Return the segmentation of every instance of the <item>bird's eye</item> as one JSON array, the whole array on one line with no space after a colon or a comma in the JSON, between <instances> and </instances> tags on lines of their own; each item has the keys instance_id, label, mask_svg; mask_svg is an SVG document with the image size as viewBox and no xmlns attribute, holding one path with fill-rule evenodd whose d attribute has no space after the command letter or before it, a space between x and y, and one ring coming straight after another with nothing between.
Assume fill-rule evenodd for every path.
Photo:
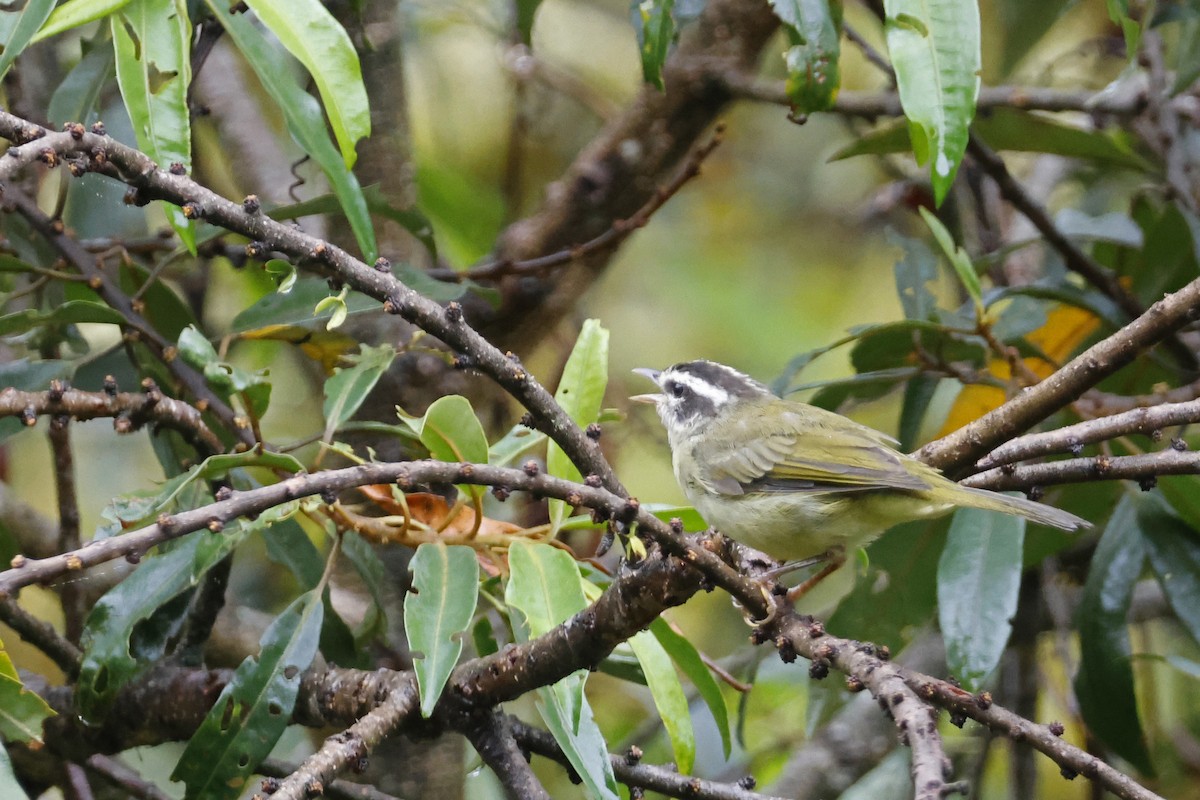
<instances>
[{"instance_id":1,"label":"bird's eye","mask_svg":"<svg viewBox=\"0 0 1200 800\"><path fill-rule=\"evenodd\" d=\"M687 393L687 387L680 383L672 381L665 388L670 395L676 398L683 398Z\"/></svg>"}]
</instances>

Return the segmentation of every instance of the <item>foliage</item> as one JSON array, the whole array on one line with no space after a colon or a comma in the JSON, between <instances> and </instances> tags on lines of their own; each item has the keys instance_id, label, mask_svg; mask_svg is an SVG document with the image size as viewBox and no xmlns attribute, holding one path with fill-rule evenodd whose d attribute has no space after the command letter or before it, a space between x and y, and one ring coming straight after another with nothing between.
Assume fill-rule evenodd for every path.
<instances>
[{"instance_id":1,"label":"foliage","mask_svg":"<svg viewBox=\"0 0 1200 800\"><path fill-rule=\"evenodd\" d=\"M54 540L31 543L34 513L0 516L0 617L33 645L0 647L0 786L5 796L38 796L46 785L28 757L43 746L59 767L85 755L186 738L172 775L192 798L239 797L287 746L289 726L339 729L281 784L286 797L356 768L389 736L465 733L511 795L522 779L597 798L622 797L638 749L679 796L709 796L701 780L748 769L768 780L809 740L827 743L825 722L851 719L849 694L817 683L833 669L880 697L916 754L947 740L957 773L984 775L980 797L999 796L988 759L1022 762L1025 749L990 753L983 737L908 727L898 700L880 690L899 651L936 631L945 645L943 697L906 671L903 691L957 723L1032 690L1055 717L1103 763L1167 795L1182 790L1189 743L1200 733L1200 507L1194 444L1197 349L1189 318L1137 340L1168 313L1156 301L1186 296L1200 273L1200 212L1186 100L1195 94L1200 19L1188 4L1167 4L1151 19L1124 1L1077 11L1055 4L809 0L644 0L619 21L621 64L644 84L617 90L562 53L580 49L560 4L416 4L402 65L377 62L401 49L363 2L32 0L0 13L4 205L0 268L0 459L18 486L44 416L53 457ZM825 623L776 608L752 635L789 661L805 655L809 676L746 656L742 621L703 599L663 614L702 589L730 592L748 615L777 601L757 557L705 537L697 510L668 503L672 485L653 486L635 439L659 442L623 398L627 362L730 354L753 366L789 361L770 383L778 393L865 418L967 485L1020 488L1088 518L1096 531L1071 536L972 508L899 527L807 598ZM864 755L843 742L847 781L824 795L877 796L908 770L903 756ZM708 123L738 93L787 107L729 115L730 157L703 173ZM1096 58L1095 75L1024 87L1063 45ZM56 659L74 711L43 730L58 692L25 672L35 648ZM240 73L214 79L247 102L231 111L208 84L214 41ZM1118 55L1052 25L1061 13L1126 49ZM573 789L527 754L549 750L583 788ZM138 459L108 452L117 433L151 444ZM1065 387L1002 437L1007 413ZM293 162L283 188L261 184L256 169ZM868 162L887 166L848 189L833 185ZM481 101L445 136L461 92ZM451 92L427 91L454 68L470 76ZM1144 595L1158 597L1151 621L1129 622ZM1003 31L980 13L1019 16L1024 26ZM864 213L847 213L850 191L876 197ZM200 690L164 698L163 675ZM259 132L254 141L224 138L233 122ZM847 133L809 135L837 114ZM1082 352L1098 342L1125 346L1103 358ZM1077 772L1059 752L1046 775ZM111 417L102 438L80 421ZM179 703L167 720L142 712ZM1072 425L1055 444L1037 436ZM763 74L746 73L765 47Z\"/></svg>"}]
</instances>

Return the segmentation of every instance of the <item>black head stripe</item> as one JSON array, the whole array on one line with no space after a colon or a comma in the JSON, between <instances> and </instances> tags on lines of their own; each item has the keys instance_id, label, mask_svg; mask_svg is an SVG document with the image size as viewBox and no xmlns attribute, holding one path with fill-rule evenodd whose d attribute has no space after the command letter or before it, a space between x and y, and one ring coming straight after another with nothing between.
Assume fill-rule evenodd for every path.
<instances>
[{"instance_id":1,"label":"black head stripe","mask_svg":"<svg viewBox=\"0 0 1200 800\"><path fill-rule=\"evenodd\" d=\"M710 361L700 360L674 365L669 371L692 376L722 390L732 397L749 398L770 393L769 389L763 384L736 370L724 365Z\"/></svg>"}]
</instances>

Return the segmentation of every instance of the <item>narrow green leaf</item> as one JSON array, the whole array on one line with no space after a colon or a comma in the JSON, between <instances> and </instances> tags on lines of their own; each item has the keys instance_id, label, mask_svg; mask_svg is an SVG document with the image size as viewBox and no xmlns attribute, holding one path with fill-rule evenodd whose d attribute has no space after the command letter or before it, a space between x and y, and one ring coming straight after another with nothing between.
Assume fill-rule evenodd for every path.
<instances>
[{"instance_id":1,"label":"narrow green leaf","mask_svg":"<svg viewBox=\"0 0 1200 800\"><path fill-rule=\"evenodd\" d=\"M89 612L81 638L83 653L76 700L81 716L89 722L99 721L108 711L120 688L161 656L166 643L166 630L148 632L146 623L164 606L198 584L204 573L231 552L247 534L247 528L237 525L215 535L199 533L187 537L166 552L146 558L135 571L103 596ZM135 627L141 637L151 635L148 649L134 643Z\"/></svg>"},{"instance_id":2,"label":"narrow green leaf","mask_svg":"<svg viewBox=\"0 0 1200 800\"><path fill-rule=\"evenodd\" d=\"M585 321L567 362L555 396L558 403L579 426L586 426L598 420L608 377L608 355L609 333L595 318ZM579 471L557 444L552 441L548 446L546 463L548 474L575 481L582 479ZM548 504L551 525L555 531L571 510L565 501L550 499Z\"/></svg>"},{"instance_id":3,"label":"narrow green leaf","mask_svg":"<svg viewBox=\"0 0 1200 800\"><path fill-rule=\"evenodd\" d=\"M321 167L340 202L365 261L373 262L377 255L377 243L362 188L329 138L320 104L295 81L287 55L279 50L242 14L231 14L226 0L206 0L208 6L252 68L265 89L282 111L289 131L296 142Z\"/></svg>"},{"instance_id":4,"label":"narrow green leaf","mask_svg":"<svg viewBox=\"0 0 1200 800\"><path fill-rule=\"evenodd\" d=\"M275 620L262 636L260 656L245 658L186 747L170 778L187 784L186 799L231 800L243 794L247 779L270 752L290 721L303 671L309 667L317 652L324 608L317 590L299 596Z\"/></svg>"},{"instance_id":5,"label":"narrow green leaf","mask_svg":"<svg viewBox=\"0 0 1200 800\"><path fill-rule=\"evenodd\" d=\"M273 561L286 567L294 574L302 588L306 590L315 587L321 577L324 568L323 557L299 523L292 519L288 519L259 530L265 544L267 556Z\"/></svg>"},{"instance_id":6,"label":"narrow green leaf","mask_svg":"<svg viewBox=\"0 0 1200 800\"><path fill-rule=\"evenodd\" d=\"M1159 495L1152 495L1141 504L1138 511L1138 518L1150 564L1172 609L1196 642L1200 643L1200 534L1177 515Z\"/></svg>"},{"instance_id":7,"label":"narrow green leaf","mask_svg":"<svg viewBox=\"0 0 1200 800\"><path fill-rule=\"evenodd\" d=\"M8 335L27 332L36 328L87 323L121 324L124 320L123 316L115 310L101 303L88 301L74 300L60 304L48 311L42 312L35 309L27 309L9 314L0 317L0 335Z\"/></svg>"},{"instance_id":8,"label":"narrow green leaf","mask_svg":"<svg viewBox=\"0 0 1200 800\"><path fill-rule=\"evenodd\" d=\"M395 358L395 347L386 344L378 347L362 344L358 355L349 358L353 366L338 369L325 383L324 414L327 421L323 439L330 440L334 432L355 413L389 367Z\"/></svg>"},{"instance_id":9,"label":"narrow green leaf","mask_svg":"<svg viewBox=\"0 0 1200 800\"><path fill-rule=\"evenodd\" d=\"M1136 57L1139 49L1142 29L1138 21L1132 18L1129 13L1129 0L1106 0L1106 6L1110 18L1122 31L1126 47L1127 58L1132 62Z\"/></svg>"},{"instance_id":10,"label":"narrow green leaf","mask_svg":"<svg viewBox=\"0 0 1200 800\"><path fill-rule=\"evenodd\" d=\"M718 683L702 659L699 652L691 642L672 628L666 619L659 617L651 624L649 631L669 655L671 659L688 678L696 688L699 694L712 714L722 741L725 758L728 759L731 751L731 735L727 705Z\"/></svg>"},{"instance_id":11,"label":"narrow green leaf","mask_svg":"<svg viewBox=\"0 0 1200 800\"><path fill-rule=\"evenodd\" d=\"M105 17L129 4L130 0L68 0L55 9L31 41L36 42L70 29Z\"/></svg>"},{"instance_id":12,"label":"narrow green leaf","mask_svg":"<svg viewBox=\"0 0 1200 800\"><path fill-rule=\"evenodd\" d=\"M332 14L317 0L247 0L247 4L277 37L287 50L303 64L313 78L323 101L332 129L339 144L346 169L353 168L356 158L355 148L357 141L370 135L371 128L369 104L357 53L346 31Z\"/></svg>"},{"instance_id":13,"label":"narrow green leaf","mask_svg":"<svg viewBox=\"0 0 1200 800\"><path fill-rule=\"evenodd\" d=\"M938 265L936 257L924 241L903 236L889 228L886 233L888 243L900 247L904 253L894 266L894 276L898 295L906 318L912 320L930 320L934 318L938 305L929 285L936 282L938 275Z\"/></svg>"},{"instance_id":14,"label":"narrow green leaf","mask_svg":"<svg viewBox=\"0 0 1200 800\"><path fill-rule=\"evenodd\" d=\"M1140 170L1149 170L1149 163L1134 150L1128 133L1120 130L1104 130L1082 127L1042 115L1010 108L995 108L973 121L972 127L993 149L1004 151L1046 153L1096 162L1103 165ZM828 160L835 161L859 155L877 155L906 152L913 147L910 130L905 119L882 124L836 151Z\"/></svg>"},{"instance_id":15,"label":"narrow green leaf","mask_svg":"<svg viewBox=\"0 0 1200 800\"><path fill-rule=\"evenodd\" d=\"M965 289L979 311L983 310L982 291L980 280L966 251L955 243L953 237L936 215L924 207L919 208L921 215L958 276Z\"/></svg>"},{"instance_id":16,"label":"narrow green leaf","mask_svg":"<svg viewBox=\"0 0 1200 800\"><path fill-rule=\"evenodd\" d=\"M515 26L522 42L526 45L531 45L531 34L533 25L537 10L542 0L515 0Z\"/></svg>"},{"instance_id":17,"label":"narrow green leaf","mask_svg":"<svg viewBox=\"0 0 1200 800\"><path fill-rule=\"evenodd\" d=\"M48 106L47 115L53 124L60 127L68 122L80 122L86 124L95 118L97 104L103 87L113 74L114 64L113 49L105 42L97 42L71 70L59 85L52 96Z\"/></svg>"},{"instance_id":18,"label":"narrow green leaf","mask_svg":"<svg viewBox=\"0 0 1200 800\"><path fill-rule=\"evenodd\" d=\"M616 800L620 797L605 741L583 692L583 673L576 673L549 687L542 687L537 690L540 702L536 705L548 728L589 791L590 796L596 800ZM573 725L571 707L575 706L575 720Z\"/></svg>"},{"instance_id":19,"label":"narrow green leaf","mask_svg":"<svg viewBox=\"0 0 1200 800\"><path fill-rule=\"evenodd\" d=\"M0 79L4 76L17 57L33 40L35 35L54 9L55 0L27 0L20 11L3 11L0 20L0 29L8 34L2 43L4 48L0 54Z\"/></svg>"},{"instance_id":20,"label":"narrow green leaf","mask_svg":"<svg viewBox=\"0 0 1200 800\"><path fill-rule=\"evenodd\" d=\"M449 546L439 543L421 543L409 564L413 574L412 587L404 603L405 628L413 653L413 667L417 677L423 717L430 716L463 649L463 636L475 612L478 594L479 569L474 549L463 546Z\"/></svg>"},{"instance_id":21,"label":"narrow green leaf","mask_svg":"<svg viewBox=\"0 0 1200 800\"><path fill-rule=\"evenodd\" d=\"M642 631L627 640L642 669L657 710L669 737L678 772L689 775L694 765L696 743L688 703L670 656L654 634L649 631Z\"/></svg>"},{"instance_id":22,"label":"narrow green leaf","mask_svg":"<svg viewBox=\"0 0 1200 800\"><path fill-rule=\"evenodd\" d=\"M586 603L582 579L577 565L570 555L547 544L515 541L509 551L510 575L505 594L506 603L521 615L513 624L518 638L523 641L542 635L583 609ZM563 751L594 797L614 800L618 796L605 741L595 722L584 693L586 671L580 670L551 686L538 689L540 712Z\"/></svg>"},{"instance_id":23,"label":"narrow green leaf","mask_svg":"<svg viewBox=\"0 0 1200 800\"><path fill-rule=\"evenodd\" d=\"M673 14L674 0L644 0L634 3L636 18L636 29L641 57L644 81L654 86L660 91L664 90L663 69L669 50L677 35L675 20Z\"/></svg>"},{"instance_id":24,"label":"narrow green leaf","mask_svg":"<svg viewBox=\"0 0 1200 800\"><path fill-rule=\"evenodd\" d=\"M841 3L827 0L771 0L772 7L783 24L790 46L784 55L787 71L785 89L792 106L799 112L804 114L831 109L840 87L840 69Z\"/></svg>"},{"instance_id":25,"label":"narrow green leaf","mask_svg":"<svg viewBox=\"0 0 1200 800\"><path fill-rule=\"evenodd\" d=\"M0 641L0 736L5 741L41 744L43 740L42 729L44 720L56 714L41 696L25 688L13 662ZM0 773L0 785L4 782Z\"/></svg>"},{"instance_id":26,"label":"narrow green leaf","mask_svg":"<svg viewBox=\"0 0 1200 800\"><path fill-rule=\"evenodd\" d=\"M946 643L948 668L971 691L978 690L997 665L1011 634L1011 620L1016 611L1021 577L1025 519L1003 513L964 508L955 513L939 562L937 577L938 619Z\"/></svg>"},{"instance_id":27,"label":"narrow green leaf","mask_svg":"<svg viewBox=\"0 0 1200 800\"><path fill-rule=\"evenodd\" d=\"M133 124L138 146L164 170L177 162L187 171L191 171L191 140L190 115L187 98L191 77L191 28L185 0L132 0L111 18L118 85ZM163 207L171 224L190 253L196 254L194 223L185 217L181 208L164 202Z\"/></svg>"},{"instance_id":28,"label":"narrow green leaf","mask_svg":"<svg viewBox=\"0 0 1200 800\"><path fill-rule=\"evenodd\" d=\"M1147 775L1153 772L1138 713L1131 662L1131 647L1126 621L1134 586L1142 571L1146 555L1145 540L1138 521L1139 497L1127 493L1121 498L1104 531L1092 559L1081 602L1076 616L1080 649L1080 665L1073 684L1084 720L1094 735L1119 755Z\"/></svg>"},{"instance_id":29,"label":"narrow green leaf","mask_svg":"<svg viewBox=\"0 0 1200 800\"><path fill-rule=\"evenodd\" d=\"M940 205L953 181L966 147L978 93L981 50L979 10L976 3L957 0L885 0L885 29L888 47L896 75L901 103L908 121L915 156L920 165L929 162L936 201Z\"/></svg>"},{"instance_id":30,"label":"narrow green leaf","mask_svg":"<svg viewBox=\"0 0 1200 800\"><path fill-rule=\"evenodd\" d=\"M901 452L912 452L920 445L919 436L930 404L941 382L941 378L925 373L912 378L906 385L902 405L897 435Z\"/></svg>"},{"instance_id":31,"label":"narrow green leaf","mask_svg":"<svg viewBox=\"0 0 1200 800\"><path fill-rule=\"evenodd\" d=\"M363 649L376 636L386 632L386 604L384 598L384 588L387 577L387 570L373 546L356 532L348 531L342 535L342 553L355 569L368 591L373 601L358 629L353 633L357 642Z\"/></svg>"}]
</instances>

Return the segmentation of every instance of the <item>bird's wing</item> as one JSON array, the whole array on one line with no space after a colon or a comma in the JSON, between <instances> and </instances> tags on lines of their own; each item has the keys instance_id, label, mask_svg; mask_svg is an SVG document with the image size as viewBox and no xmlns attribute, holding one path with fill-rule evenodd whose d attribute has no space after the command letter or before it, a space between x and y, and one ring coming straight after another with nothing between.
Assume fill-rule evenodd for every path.
<instances>
[{"instance_id":1,"label":"bird's wing","mask_svg":"<svg viewBox=\"0 0 1200 800\"><path fill-rule=\"evenodd\" d=\"M726 495L738 495L750 492L852 492L885 489L918 491L929 489L931 484L905 467L906 456L888 446L888 436L816 407L799 414L789 411L773 415L763 415L734 426L714 449L720 453L707 461L707 468L701 470L701 480L709 490ZM774 418L763 425L766 417Z\"/></svg>"}]
</instances>

